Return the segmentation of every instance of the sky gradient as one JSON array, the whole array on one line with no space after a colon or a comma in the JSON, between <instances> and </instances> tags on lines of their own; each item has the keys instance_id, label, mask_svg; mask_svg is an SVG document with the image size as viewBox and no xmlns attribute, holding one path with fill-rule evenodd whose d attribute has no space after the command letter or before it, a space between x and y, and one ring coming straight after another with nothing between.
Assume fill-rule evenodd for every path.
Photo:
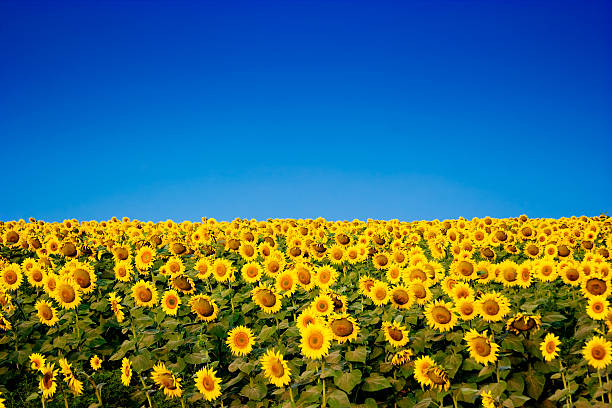
<instances>
[{"instance_id":1,"label":"sky gradient","mask_svg":"<svg viewBox=\"0 0 612 408\"><path fill-rule=\"evenodd\" d=\"M405 220L514 216L551 217L610 214L612 199L612 3L607 1L367 1L109 1L101 2L0 0L0 130L3 176L0 220L36 218L50 221L103 219L125 216L147 221L252 218L400 219Z\"/></svg>"}]
</instances>

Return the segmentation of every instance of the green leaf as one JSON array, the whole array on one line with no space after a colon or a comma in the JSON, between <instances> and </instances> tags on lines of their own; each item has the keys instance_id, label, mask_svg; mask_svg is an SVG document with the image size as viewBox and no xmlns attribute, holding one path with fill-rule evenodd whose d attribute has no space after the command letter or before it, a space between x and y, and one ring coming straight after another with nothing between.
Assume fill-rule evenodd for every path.
<instances>
[{"instance_id":1,"label":"green leaf","mask_svg":"<svg viewBox=\"0 0 612 408\"><path fill-rule=\"evenodd\" d=\"M390 388L392 386L387 378L375 373L373 373L370 377L366 378L362 387L362 390L367 391L378 391L386 388Z\"/></svg>"},{"instance_id":2,"label":"green leaf","mask_svg":"<svg viewBox=\"0 0 612 408\"><path fill-rule=\"evenodd\" d=\"M567 320L567 318L562 314L554 312L553 312L545 314L542 318L542 322L545 323L552 323L559 322Z\"/></svg>"},{"instance_id":3,"label":"green leaf","mask_svg":"<svg viewBox=\"0 0 612 408\"><path fill-rule=\"evenodd\" d=\"M277 327L273 326L264 326L257 337L260 342L263 342L270 338L275 332Z\"/></svg>"},{"instance_id":4,"label":"green leaf","mask_svg":"<svg viewBox=\"0 0 612 408\"><path fill-rule=\"evenodd\" d=\"M345 352L345 356L346 360L350 362L359 362L364 363L366 362L367 354L367 348L362 346L358 347L354 350Z\"/></svg>"},{"instance_id":5,"label":"green leaf","mask_svg":"<svg viewBox=\"0 0 612 408\"><path fill-rule=\"evenodd\" d=\"M146 356L143 354L139 354L130 359L132 360L131 361L133 369L138 373L140 373L146 370L151 368L153 365L152 358L151 360L150 356Z\"/></svg>"},{"instance_id":6,"label":"green leaf","mask_svg":"<svg viewBox=\"0 0 612 408\"><path fill-rule=\"evenodd\" d=\"M520 352L524 352L524 348L521 337L515 336L508 336L507 338L502 341L502 350L515 351Z\"/></svg>"},{"instance_id":7,"label":"green leaf","mask_svg":"<svg viewBox=\"0 0 612 408\"><path fill-rule=\"evenodd\" d=\"M259 401L263 399L267 393L267 386L261 383L253 382L252 384L248 384L244 386L240 392L240 395L245 397L250 400Z\"/></svg>"},{"instance_id":8,"label":"green leaf","mask_svg":"<svg viewBox=\"0 0 612 408\"><path fill-rule=\"evenodd\" d=\"M539 398L543 391L545 382L545 377L542 375L537 373L531 369L525 373L524 378L525 383L526 387L527 395L536 400Z\"/></svg>"},{"instance_id":9,"label":"green leaf","mask_svg":"<svg viewBox=\"0 0 612 408\"><path fill-rule=\"evenodd\" d=\"M327 397L327 401L330 408L341 408L350 406L350 402L346 393L340 390L336 389L330 393Z\"/></svg>"},{"instance_id":10,"label":"green leaf","mask_svg":"<svg viewBox=\"0 0 612 408\"><path fill-rule=\"evenodd\" d=\"M362 374L363 373L359 370L356 369L349 372L344 372L334 378L334 384L339 388L347 393L351 392L353 388L361 382Z\"/></svg>"}]
</instances>

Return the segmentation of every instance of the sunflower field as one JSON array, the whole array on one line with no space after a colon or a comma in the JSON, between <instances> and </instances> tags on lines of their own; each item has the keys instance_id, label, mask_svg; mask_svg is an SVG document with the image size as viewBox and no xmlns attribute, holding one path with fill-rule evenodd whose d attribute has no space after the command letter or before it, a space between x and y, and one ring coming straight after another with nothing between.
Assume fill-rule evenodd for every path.
<instances>
[{"instance_id":1,"label":"sunflower field","mask_svg":"<svg viewBox=\"0 0 612 408\"><path fill-rule=\"evenodd\" d=\"M612 407L612 334L611 281L612 221L608 216L533 220L524 215L517 218L402 222L397 221L251 220L152 223L122 218L103 221L48 223L34 219L0 223L0 407L476 407Z\"/></svg>"}]
</instances>

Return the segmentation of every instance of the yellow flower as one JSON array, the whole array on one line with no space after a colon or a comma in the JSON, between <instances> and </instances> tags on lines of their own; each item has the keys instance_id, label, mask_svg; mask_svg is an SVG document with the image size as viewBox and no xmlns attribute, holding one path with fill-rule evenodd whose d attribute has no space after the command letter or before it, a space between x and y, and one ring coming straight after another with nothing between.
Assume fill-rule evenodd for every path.
<instances>
[{"instance_id":1,"label":"yellow flower","mask_svg":"<svg viewBox=\"0 0 612 408\"><path fill-rule=\"evenodd\" d=\"M102 360L97 356L99 355L94 355L90 360L90 364L93 370L96 371L100 369L102 364Z\"/></svg>"},{"instance_id":2,"label":"yellow flower","mask_svg":"<svg viewBox=\"0 0 612 408\"><path fill-rule=\"evenodd\" d=\"M36 262L26 273L28 282L34 287L42 287L44 284L44 279L46 274L42 267Z\"/></svg>"},{"instance_id":3,"label":"yellow flower","mask_svg":"<svg viewBox=\"0 0 612 408\"><path fill-rule=\"evenodd\" d=\"M218 282L222 282L229 281L231 282L235 280L234 273L234 268L230 260L221 258L217 258L212 265L212 269L213 275Z\"/></svg>"},{"instance_id":4,"label":"yellow flower","mask_svg":"<svg viewBox=\"0 0 612 408\"><path fill-rule=\"evenodd\" d=\"M136 305L138 306L152 308L156 305L158 299L158 295L156 289L152 283L140 280L132 286L132 296Z\"/></svg>"},{"instance_id":5,"label":"yellow flower","mask_svg":"<svg viewBox=\"0 0 612 408\"><path fill-rule=\"evenodd\" d=\"M170 275L178 274L182 274L185 270L185 267L183 262L180 257L175 256L171 256L166 262L165 267L167 271Z\"/></svg>"},{"instance_id":6,"label":"yellow flower","mask_svg":"<svg viewBox=\"0 0 612 408\"><path fill-rule=\"evenodd\" d=\"M409 339L409 334L408 330L397 322L383 322L382 328L386 339L392 346L397 347L403 347L408 343Z\"/></svg>"},{"instance_id":7,"label":"yellow flower","mask_svg":"<svg viewBox=\"0 0 612 408\"><path fill-rule=\"evenodd\" d=\"M433 295L429 287L425 284L419 280L415 280L410 283L410 291L413 298L414 298L418 305L424 305L432 299Z\"/></svg>"},{"instance_id":8,"label":"yellow flower","mask_svg":"<svg viewBox=\"0 0 612 408\"><path fill-rule=\"evenodd\" d=\"M339 314L333 314L328 320L328 326L331 330L334 339L340 343L350 342L356 339L359 331L359 327L355 319L349 315L345 313Z\"/></svg>"},{"instance_id":9,"label":"yellow flower","mask_svg":"<svg viewBox=\"0 0 612 408\"><path fill-rule=\"evenodd\" d=\"M324 325L324 320L316 311L311 308L306 308L298 315L297 320L297 325L299 329L305 329L308 325L313 324L317 324Z\"/></svg>"},{"instance_id":10,"label":"yellow flower","mask_svg":"<svg viewBox=\"0 0 612 408\"><path fill-rule=\"evenodd\" d=\"M540 349L545 360L546 361L551 361L555 359L558 354L559 350L559 346L561 343L558 337L552 333L548 333L543 340L540 345Z\"/></svg>"},{"instance_id":11,"label":"yellow flower","mask_svg":"<svg viewBox=\"0 0 612 408\"><path fill-rule=\"evenodd\" d=\"M124 312L122 311L123 307L120 303L122 299L120 296L116 295L115 291L110 293L109 294L109 303L115 315L118 322L121 323L124 319Z\"/></svg>"},{"instance_id":12,"label":"yellow flower","mask_svg":"<svg viewBox=\"0 0 612 408\"><path fill-rule=\"evenodd\" d=\"M494 322L502 320L510 311L508 300L503 295L497 294L495 291L490 293L486 293L479 297L476 303L477 307L478 313L486 322Z\"/></svg>"},{"instance_id":13,"label":"yellow flower","mask_svg":"<svg viewBox=\"0 0 612 408\"><path fill-rule=\"evenodd\" d=\"M233 355L238 356L242 356L246 355L251 352L254 342L254 336L252 330L244 326L238 326L233 329L228 333L228 337L226 343L230 348Z\"/></svg>"},{"instance_id":14,"label":"yellow flower","mask_svg":"<svg viewBox=\"0 0 612 408\"><path fill-rule=\"evenodd\" d=\"M597 369L605 369L612 361L612 342L611 342L600 336L595 336L586 343L582 351L584 357L588 364Z\"/></svg>"},{"instance_id":15,"label":"yellow flower","mask_svg":"<svg viewBox=\"0 0 612 408\"><path fill-rule=\"evenodd\" d=\"M217 317L218 311L218 307L214 301L210 297L206 295L196 295L191 298L189 302L192 312L195 313L199 320L207 322L213 321Z\"/></svg>"},{"instance_id":16,"label":"yellow flower","mask_svg":"<svg viewBox=\"0 0 612 408\"><path fill-rule=\"evenodd\" d=\"M587 314L594 320L603 320L606 318L610 305L606 298L602 296L591 296L588 300L587 310Z\"/></svg>"},{"instance_id":17,"label":"yellow flower","mask_svg":"<svg viewBox=\"0 0 612 408\"><path fill-rule=\"evenodd\" d=\"M241 273L244 280L248 283L254 283L258 282L261 278L263 272L261 266L256 262L247 262L241 269Z\"/></svg>"},{"instance_id":18,"label":"yellow flower","mask_svg":"<svg viewBox=\"0 0 612 408\"><path fill-rule=\"evenodd\" d=\"M327 326L316 324L310 324L305 328L300 330L301 336L301 352L305 357L313 359L319 359L327 355L331 344L331 340L333 336L331 331Z\"/></svg>"},{"instance_id":19,"label":"yellow flower","mask_svg":"<svg viewBox=\"0 0 612 408\"><path fill-rule=\"evenodd\" d=\"M204 280L208 278L212 272L212 268L211 264L208 259L204 258L200 258L196 263L194 267L194 268L197 272L197 277L202 280Z\"/></svg>"},{"instance_id":20,"label":"yellow flower","mask_svg":"<svg viewBox=\"0 0 612 408\"><path fill-rule=\"evenodd\" d=\"M449 331L457 324L457 317L453 310L453 306L451 303L447 303L440 300L431 303L426 306L424 312L429 326L441 332Z\"/></svg>"},{"instance_id":21,"label":"yellow flower","mask_svg":"<svg viewBox=\"0 0 612 408\"><path fill-rule=\"evenodd\" d=\"M175 290L168 290L164 292L162 297L161 304L162 308L167 315L175 316L178 310L181 303L180 298L178 294Z\"/></svg>"},{"instance_id":22,"label":"yellow flower","mask_svg":"<svg viewBox=\"0 0 612 408\"><path fill-rule=\"evenodd\" d=\"M121 373L121 380L123 385L125 386L129 386L131 380L132 374L131 364L130 360L126 357L125 356L122 360Z\"/></svg>"},{"instance_id":23,"label":"yellow flower","mask_svg":"<svg viewBox=\"0 0 612 408\"><path fill-rule=\"evenodd\" d=\"M322 316L327 316L333 313L333 301L331 297L327 294L324 293L317 296L313 301L311 305L311 309L317 313Z\"/></svg>"},{"instance_id":24,"label":"yellow flower","mask_svg":"<svg viewBox=\"0 0 612 408\"><path fill-rule=\"evenodd\" d=\"M57 313L51 302L44 300L38 300L35 305L40 323L44 324L48 326L54 326L59 320Z\"/></svg>"},{"instance_id":25,"label":"yellow flower","mask_svg":"<svg viewBox=\"0 0 612 408\"><path fill-rule=\"evenodd\" d=\"M127 282L131 281L133 269L131 264L129 260L125 260L123 261L118 261L115 265L113 269L115 274L115 278L119 281L123 282Z\"/></svg>"},{"instance_id":26,"label":"yellow flower","mask_svg":"<svg viewBox=\"0 0 612 408\"><path fill-rule=\"evenodd\" d=\"M178 398L182 396L182 389L180 383L181 379L176 377L171 371L167 369L164 363L160 362L153 367L152 375L151 376L156 385L158 385L163 391L165 396L172 398Z\"/></svg>"},{"instance_id":27,"label":"yellow flower","mask_svg":"<svg viewBox=\"0 0 612 408\"><path fill-rule=\"evenodd\" d=\"M14 263L4 267L0 273L0 285L7 291L13 291L19 288L19 287L23 281L23 275L20 268L19 264Z\"/></svg>"},{"instance_id":28,"label":"yellow flower","mask_svg":"<svg viewBox=\"0 0 612 408\"><path fill-rule=\"evenodd\" d=\"M431 386L432 382L428 375L430 369L436 366L435 361L431 357L427 356L421 356L416 359L414 365L414 376L418 383L422 386Z\"/></svg>"},{"instance_id":29,"label":"yellow flower","mask_svg":"<svg viewBox=\"0 0 612 408\"><path fill-rule=\"evenodd\" d=\"M463 298L465 299L460 299L455 303L454 312L456 312L461 320L466 321L472 320L476 316L477 312L476 311L476 307L474 299L470 298Z\"/></svg>"},{"instance_id":30,"label":"yellow flower","mask_svg":"<svg viewBox=\"0 0 612 408\"><path fill-rule=\"evenodd\" d=\"M474 328L465 334L464 339L468 344L468 347L470 355L475 361L486 366L490 363L497 361L497 353L500 347L495 343L493 341L493 336L487 336L487 331L485 330L481 335Z\"/></svg>"},{"instance_id":31,"label":"yellow flower","mask_svg":"<svg viewBox=\"0 0 612 408\"><path fill-rule=\"evenodd\" d=\"M336 282L338 275L338 273L334 267L330 265L324 265L317 268L315 273L314 278L315 285L324 290L326 290Z\"/></svg>"},{"instance_id":32,"label":"yellow flower","mask_svg":"<svg viewBox=\"0 0 612 408\"><path fill-rule=\"evenodd\" d=\"M202 394L205 400L210 401L214 400L221 395L221 389L220 384L221 380L216 375L216 371L207 367L201 369L196 373L195 384L200 393Z\"/></svg>"},{"instance_id":33,"label":"yellow flower","mask_svg":"<svg viewBox=\"0 0 612 408\"><path fill-rule=\"evenodd\" d=\"M541 326L541 319L539 315L527 315L519 312L514 316L507 321L506 325L506 329L517 334L528 332L531 330L538 330Z\"/></svg>"},{"instance_id":34,"label":"yellow flower","mask_svg":"<svg viewBox=\"0 0 612 408\"><path fill-rule=\"evenodd\" d=\"M287 297L291 296L295 291L297 287L297 280L295 274L293 270L286 270L276 275L275 289L279 292L282 292Z\"/></svg>"},{"instance_id":35,"label":"yellow flower","mask_svg":"<svg viewBox=\"0 0 612 408\"><path fill-rule=\"evenodd\" d=\"M289 384L291 380L290 377L291 372L281 353L268 349L264 355L260 359L261 364L264 371L264 374L272 384L278 387L282 387Z\"/></svg>"},{"instance_id":36,"label":"yellow flower","mask_svg":"<svg viewBox=\"0 0 612 408\"><path fill-rule=\"evenodd\" d=\"M73 282L77 285L80 291L84 294L88 294L94 291L96 286L97 278L93 266L90 264L77 261L73 261L75 262L70 274Z\"/></svg>"},{"instance_id":37,"label":"yellow flower","mask_svg":"<svg viewBox=\"0 0 612 408\"><path fill-rule=\"evenodd\" d=\"M391 363L396 366L401 366L409 362L410 362L411 358L413 354L412 350L408 349L404 349L397 352L396 352L392 358Z\"/></svg>"},{"instance_id":38,"label":"yellow flower","mask_svg":"<svg viewBox=\"0 0 612 408\"><path fill-rule=\"evenodd\" d=\"M81 298L80 291L76 285L70 280L66 279L62 279L57 282L54 293L54 297L58 302L62 308L67 309L73 309L78 307L81 302Z\"/></svg>"},{"instance_id":39,"label":"yellow flower","mask_svg":"<svg viewBox=\"0 0 612 408\"><path fill-rule=\"evenodd\" d=\"M135 261L136 266L139 270L144 271L149 270L152 266L156 258L156 250L147 246L143 246L136 252Z\"/></svg>"},{"instance_id":40,"label":"yellow flower","mask_svg":"<svg viewBox=\"0 0 612 408\"><path fill-rule=\"evenodd\" d=\"M277 313L281 309L282 305L281 300L281 295L274 292L271 287L260 283L260 285L252 290L252 298L255 303L266 313L271 314Z\"/></svg>"},{"instance_id":41,"label":"yellow flower","mask_svg":"<svg viewBox=\"0 0 612 408\"><path fill-rule=\"evenodd\" d=\"M495 400L492 395L491 391L483 391L481 395L483 408L497 408L498 406Z\"/></svg>"},{"instance_id":42,"label":"yellow flower","mask_svg":"<svg viewBox=\"0 0 612 408\"><path fill-rule=\"evenodd\" d=\"M52 363L48 363L41 368L40 371L43 374L39 382L39 388L42 392L45 399L50 398L53 396L57 388L57 384L55 380L58 370L53 368L56 366Z\"/></svg>"},{"instance_id":43,"label":"yellow flower","mask_svg":"<svg viewBox=\"0 0 612 408\"><path fill-rule=\"evenodd\" d=\"M390 291L388 285L384 282L380 281L376 281L370 291L369 296L373 303L377 306L381 306L390 302Z\"/></svg>"},{"instance_id":44,"label":"yellow flower","mask_svg":"<svg viewBox=\"0 0 612 408\"><path fill-rule=\"evenodd\" d=\"M41 370L45 364L45 359L43 355L38 353L34 353L30 354L29 359L31 363L31 369L36 370Z\"/></svg>"},{"instance_id":45,"label":"yellow flower","mask_svg":"<svg viewBox=\"0 0 612 408\"><path fill-rule=\"evenodd\" d=\"M393 306L398 309L402 310L406 310L410 308L415 302L415 298L411 294L409 287L402 285L392 287L390 295L390 300Z\"/></svg>"}]
</instances>

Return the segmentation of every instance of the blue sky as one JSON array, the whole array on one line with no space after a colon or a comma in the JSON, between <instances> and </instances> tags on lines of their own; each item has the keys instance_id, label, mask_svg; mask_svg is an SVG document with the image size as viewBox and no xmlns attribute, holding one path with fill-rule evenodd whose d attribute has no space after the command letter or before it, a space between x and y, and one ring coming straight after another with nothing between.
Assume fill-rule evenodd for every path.
<instances>
[{"instance_id":1,"label":"blue sky","mask_svg":"<svg viewBox=\"0 0 612 408\"><path fill-rule=\"evenodd\" d=\"M0 0L0 129L3 176L0 220L34 217L51 221L75 218L84 220L126 216L143 220L257 218L398 219L403 220L514 216L553 217L609 213L612 202L612 23L612 3L604 1L362 1L157 1L53 2Z\"/></svg>"}]
</instances>

